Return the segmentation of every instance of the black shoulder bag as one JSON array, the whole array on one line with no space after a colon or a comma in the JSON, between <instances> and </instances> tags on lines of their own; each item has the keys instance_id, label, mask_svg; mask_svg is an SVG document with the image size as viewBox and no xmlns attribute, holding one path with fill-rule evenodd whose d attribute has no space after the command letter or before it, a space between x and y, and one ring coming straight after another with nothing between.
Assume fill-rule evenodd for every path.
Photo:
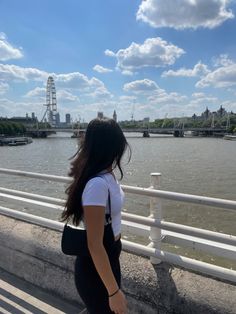
<instances>
[{"instance_id":1,"label":"black shoulder bag","mask_svg":"<svg viewBox=\"0 0 236 314\"><path fill-rule=\"evenodd\" d=\"M69 225L65 224L62 235L61 244L61 248L63 253L67 255L73 255L77 256L86 257L90 256L90 254L87 243L87 231L84 229L79 229ZM108 189L108 195L109 213L105 215L107 224L104 227L104 232L103 243L105 248L108 248L113 244L114 240L114 236L112 228L111 207L110 193Z\"/></svg>"}]
</instances>

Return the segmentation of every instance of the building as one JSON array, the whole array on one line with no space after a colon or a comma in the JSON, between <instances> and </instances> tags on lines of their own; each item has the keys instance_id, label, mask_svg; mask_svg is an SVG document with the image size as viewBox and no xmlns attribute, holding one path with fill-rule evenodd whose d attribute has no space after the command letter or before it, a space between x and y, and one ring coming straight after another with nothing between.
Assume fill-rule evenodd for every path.
<instances>
[{"instance_id":1,"label":"building","mask_svg":"<svg viewBox=\"0 0 236 314\"><path fill-rule=\"evenodd\" d=\"M221 107L223 106L221 105L217 112L216 111L216 115L219 117L222 117L226 115L227 115L227 110L226 112L225 108Z\"/></svg>"},{"instance_id":2,"label":"building","mask_svg":"<svg viewBox=\"0 0 236 314\"><path fill-rule=\"evenodd\" d=\"M113 115L113 121L114 119L117 123L117 115L115 109Z\"/></svg>"},{"instance_id":3,"label":"building","mask_svg":"<svg viewBox=\"0 0 236 314\"><path fill-rule=\"evenodd\" d=\"M201 115L203 119L207 120L209 118L210 114L210 111L207 106L206 109L202 114L203 115Z\"/></svg>"},{"instance_id":4,"label":"building","mask_svg":"<svg viewBox=\"0 0 236 314\"><path fill-rule=\"evenodd\" d=\"M214 115L215 118L221 118L228 115L228 112L221 105L219 109L216 111L211 112L208 108L207 106L206 109L200 116L197 116L195 113L192 117L193 120L195 121L199 121L211 119L212 119ZM233 114L233 112L230 113Z\"/></svg>"},{"instance_id":5,"label":"building","mask_svg":"<svg viewBox=\"0 0 236 314\"><path fill-rule=\"evenodd\" d=\"M103 112L98 112L97 114L97 118L102 119L104 118Z\"/></svg>"},{"instance_id":6,"label":"building","mask_svg":"<svg viewBox=\"0 0 236 314\"><path fill-rule=\"evenodd\" d=\"M30 128L35 126L38 122L37 118L36 117L32 118L27 115L29 114L26 114L26 117L14 117L7 119L8 121L22 124L26 127Z\"/></svg>"},{"instance_id":7,"label":"building","mask_svg":"<svg viewBox=\"0 0 236 314\"><path fill-rule=\"evenodd\" d=\"M71 117L69 113L68 112L65 116L66 124L69 125L71 124Z\"/></svg>"},{"instance_id":8,"label":"building","mask_svg":"<svg viewBox=\"0 0 236 314\"><path fill-rule=\"evenodd\" d=\"M58 111L55 116L55 120L56 126L59 126L60 124L60 115Z\"/></svg>"},{"instance_id":9,"label":"building","mask_svg":"<svg viewBox=\"0 0 236 314\"><path fill-rule=\"evenodd\" d=\"M149 117L145 117L143 120L143 127L148 127L149 126L150 118Z\"/></svg>"}]
</instances>

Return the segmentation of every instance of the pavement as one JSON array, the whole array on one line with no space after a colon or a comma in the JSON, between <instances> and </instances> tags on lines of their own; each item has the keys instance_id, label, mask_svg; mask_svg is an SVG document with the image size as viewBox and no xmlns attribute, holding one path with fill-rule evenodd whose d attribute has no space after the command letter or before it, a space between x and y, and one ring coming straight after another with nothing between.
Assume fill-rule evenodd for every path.
<instances>
[{"instance_id":1,"label":"pavement","mask_svg":"<svg viewBox=\"0 0 236 314\"><path fill-rule=\"evenodd\" d=\"M53 295L47 292L42 289L35 286L1 269L0 270L0 314L46 314L83 314L88 313L84 309L76 304L69 303L61 298Z\"/></svg>"}]
</instances>

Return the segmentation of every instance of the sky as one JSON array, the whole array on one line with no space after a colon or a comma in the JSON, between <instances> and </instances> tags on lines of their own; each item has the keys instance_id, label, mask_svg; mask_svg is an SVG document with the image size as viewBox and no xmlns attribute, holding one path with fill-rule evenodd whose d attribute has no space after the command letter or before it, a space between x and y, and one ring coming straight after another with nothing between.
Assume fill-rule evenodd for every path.
<instances>
[{"instance_id":1,"label":"sky","mask_svg":"<svg viewBox=\"0 0 236 314\"><path fill-rule=\"evenodd\" d=\"M7 117L31 115L34 111L40 121L45 111L47 77L53 75L57 94L57 109L63 122L66 113L70 113L74 121L88 121L96 117L98 111L102 111L106 117L111 117L115 109L119 120L130 120L132 115L136 121L149 116L151 121L166 117L177 117L199 115L208 107L210 111L216 111L221 105L228 111L236 112L236 0L88 0L84 1L72 0L20 0L0 0L0 116Z\"/></svg>"}]
</instances>

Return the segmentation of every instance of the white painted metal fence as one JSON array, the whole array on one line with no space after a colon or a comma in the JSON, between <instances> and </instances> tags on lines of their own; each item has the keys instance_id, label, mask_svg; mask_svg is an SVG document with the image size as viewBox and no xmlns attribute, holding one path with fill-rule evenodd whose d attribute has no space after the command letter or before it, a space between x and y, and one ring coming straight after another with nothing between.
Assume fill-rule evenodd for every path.
<instances>
[{"instance_id":1,"label":"white painted metal fence","mask_svg":"<svg viewBox=\"0 0 236 314\"><path fill-rule=\"evenodd\" d=\"M236 283L236 271L196 260L161 250L161 243L168 243L182 247L190 248L228 259L234 261L236 260L236 236L183 225L165 221L162 218L161 200L164 199L191 203L214 207L232 211L236 210L236 201L199 196L159 190L160 182L160 173L151 173L151 186L148 188L144 188L122 185L123 190L128 193L136 194L150 197L150 217L144 217L122 211L122 230L125 234L126 231L149 238L151 242L147 246L122 239L123 249L136 254L150 257L152 263L156 264L161 261L165 261L181 267L199 272ZM28 203L31 208L38 209L44 208L49 210L56 209L63 210L64 200L0 187L0 200L6 200L10 203ZM62 231L64 224L56 221L21 212L16 210L0 206L0 214L9 216L60 231ZM57 176L28 172L0 168L0 173L10 175L23 176L27 178L33 178L43 180L67 183L72 179L67 177Z\"/></svg>"}]
</instances>

